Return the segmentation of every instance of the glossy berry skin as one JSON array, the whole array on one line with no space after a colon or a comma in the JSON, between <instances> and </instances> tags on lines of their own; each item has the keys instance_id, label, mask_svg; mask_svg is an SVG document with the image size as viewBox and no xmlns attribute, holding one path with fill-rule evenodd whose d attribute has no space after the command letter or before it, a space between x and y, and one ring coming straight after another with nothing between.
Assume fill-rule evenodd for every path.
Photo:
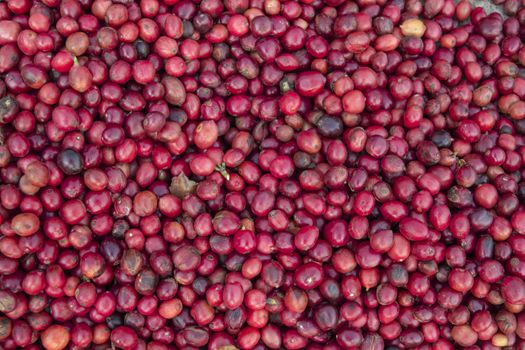
<instances>
[{"instance_id":1,"label":"glossy berry skin","mask_svg":"<svg viewBox=\"0 0 525 350\"><path fill-rule=\"evenodd\" d=\"M482 7L465 0L400 1L164 0L12 0L0 2L0 315L0 349L245 350L315 350L364 349L466 350L525 349L525 46L525 1L499 0Z\"/></svg>"}]
</instances>

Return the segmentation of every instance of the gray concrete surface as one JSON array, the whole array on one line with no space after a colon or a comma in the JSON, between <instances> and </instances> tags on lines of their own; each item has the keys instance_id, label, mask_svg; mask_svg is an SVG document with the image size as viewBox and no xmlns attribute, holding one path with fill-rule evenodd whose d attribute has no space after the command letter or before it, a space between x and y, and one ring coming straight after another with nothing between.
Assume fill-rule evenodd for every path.
<instances>
[{"instance_id":1,"label":"gray concrete surface","mask_svg":"<svg viewBox=\"0 0 525 350\"><path fill-rule=\"evenodd\" d=\"M471 5L472 4L473 8L476 7L480 7L484 8L486 13L489 14L493 12L497 12L501 14L504 18L508 17L504 12L501 6L497 5L496 5L490 0L470 0ZM456 0L456 4L458 1Z\"/></svg>"}]
</instances>

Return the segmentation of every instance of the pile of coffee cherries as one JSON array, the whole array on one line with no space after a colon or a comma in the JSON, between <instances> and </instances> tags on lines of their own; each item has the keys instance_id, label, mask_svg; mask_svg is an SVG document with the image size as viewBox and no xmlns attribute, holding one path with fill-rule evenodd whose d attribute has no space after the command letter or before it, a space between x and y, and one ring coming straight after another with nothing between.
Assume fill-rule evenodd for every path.
<instances>
[{"instance_id":1,"label":"pile of coffee cherries","mask_svg":"<svg viewBox=\"0 0 525 350\"><path fill-rule=\"evenodd\" d=\"M525 350L525 45L525 0L485 0L494 13L473 5L465 0L55 0L11 0L0 2L0 349L247 350L405 350Z\"/></svg>"}]
</instances>

